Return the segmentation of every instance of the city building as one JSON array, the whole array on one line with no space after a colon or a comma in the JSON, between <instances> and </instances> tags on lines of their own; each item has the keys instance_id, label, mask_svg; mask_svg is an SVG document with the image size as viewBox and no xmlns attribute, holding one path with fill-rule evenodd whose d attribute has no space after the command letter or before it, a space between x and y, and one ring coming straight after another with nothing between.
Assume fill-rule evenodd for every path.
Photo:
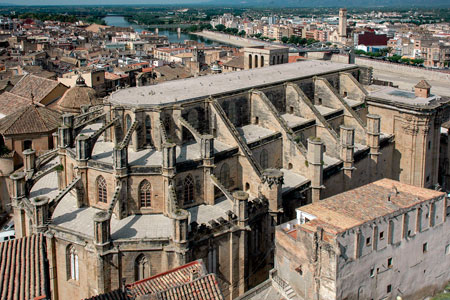
<instances>
[{"instance_id":1,"label":"city building","mask_svg":"<svg viewBox=\"0 0 450 300\"><path fill-rule=\"evenodd\" d=\"M266 293L280 294L283 299L423 299L443 289L450 281L450 262L448 258L450 254L450 203L445 193L414 186L387 179L383 179L363 186L299 208L295 219L277 227L275 241L275 266L268 281L261 285L259 293L252 297L243 297L238 299L256 299Z\"/></svg>"},{"instance_id":2,"label":"city building","mask_svg":"<svg viewBox=\"0 0 450 300\"><path fill-rule=\"evenodd\" d=\"M275 65L288 63L289 55L289 48L280 46L257 46L253 47L248 47L243 49L244 55L244 70L263 67L271 65Z\"/></svg>"}]
</instances>

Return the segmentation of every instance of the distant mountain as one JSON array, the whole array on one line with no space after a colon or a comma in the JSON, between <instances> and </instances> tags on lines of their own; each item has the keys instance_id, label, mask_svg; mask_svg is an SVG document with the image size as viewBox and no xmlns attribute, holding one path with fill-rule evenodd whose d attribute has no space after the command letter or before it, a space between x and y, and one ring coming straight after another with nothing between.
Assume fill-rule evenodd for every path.
<instances>
[{"instance_id":1,"label":"distant mountain","mask_svg":"<svg viewBox=\"0 0 450 300\"><path fill-rule=\"evenodd\" d=\"M450 1L446 0L429 0L427 1L419 0L344 0L339 1L333 0L286 0L282 1L276 0L212 0L208 3L212 5L243 6L274 7L350 7L423 7L450 7Z\"/></svg>"},{"instance_id":2,"label":"distant mountain","mask_svg":"<svg viewBox=\"0 0 450 300\"><path fill-rule=\"evenodd\" d=\"M0 3L0 7L16 6L18 6L16 4L6 3Z\"/></svg>"}]
</instances>

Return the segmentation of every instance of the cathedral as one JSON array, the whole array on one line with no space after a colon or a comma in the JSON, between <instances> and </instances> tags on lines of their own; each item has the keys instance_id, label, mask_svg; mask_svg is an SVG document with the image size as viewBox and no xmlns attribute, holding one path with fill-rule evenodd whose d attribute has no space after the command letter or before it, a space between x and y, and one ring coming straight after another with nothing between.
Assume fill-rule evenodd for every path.
<instances>
[{"instance_id":1,"label":"cathedral","mask_svg":"<svg viewBox=\"0 0 450 300\"><path fill-rule=\"evenodd\" d=\"M134 282L202 258L209 272L216 274L225 299L235 298L266 279L273 266L275 226L295 217L295 208L386 177L420 187L449 186L449 161L440 159L448 156L448 149L441 146L441 126L449 119L450 99L431 94L429 84L420 82L414 92L372 84L372 70L365 67L321 61L305 61L256 69L166 82L151 86L121 89L104 99L103 104L81 106L81 113L64 113L59 129L53 135L54 149L37 156L33 149L24 150L24 169L11 175L11 196L17 238L39 232L45 236L50 274L50 288L53 299L82 299L117 289L125 282Z\"/></svg>"}]
</instances>

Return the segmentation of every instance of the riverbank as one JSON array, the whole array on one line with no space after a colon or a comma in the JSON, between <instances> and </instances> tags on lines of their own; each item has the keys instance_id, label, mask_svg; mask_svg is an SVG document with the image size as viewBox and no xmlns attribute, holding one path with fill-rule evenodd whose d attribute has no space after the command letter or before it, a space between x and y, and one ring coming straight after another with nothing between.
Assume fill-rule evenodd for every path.
<instances>
[{"instance_id":1,"label":"riverbank","mask_svg":"<svg viewBox=\"0 0 450 300\"><path fill-rule=\"evenodd\" d=\"M210 40L212 40L223 43L228 44L239 47L249 47L254 46L271 45L270 43L262 41L251 39L241 37L222 33L209 31L204 31L200 32L192 33L192 34L206 38Z\"/></svg>"}]
</instances>

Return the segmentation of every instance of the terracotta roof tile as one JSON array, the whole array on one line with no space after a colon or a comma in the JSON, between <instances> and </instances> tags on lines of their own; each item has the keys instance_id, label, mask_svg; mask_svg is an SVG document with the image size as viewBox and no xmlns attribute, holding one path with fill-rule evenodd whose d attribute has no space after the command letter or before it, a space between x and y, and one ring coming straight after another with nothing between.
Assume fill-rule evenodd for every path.
<instances>
[{"instance_id":1,"label":"terracotta roof tile","mask_svg":"<svg viewBox=\"0 0 450 300\"><path fill-rule=\"evenodd\" d=\"M43 99L54 89L58 86L59 82L30 74L25 76L12 88L10 92L19 96L27 98L31 100L32 96L30 95L32 94L35 102L39 102Z\"/></svg>"},{"instance_id":2,"label":"terracotta roof tile","mask_svg":"<svg viewBox=\"0 0 450 300\"><path fill-rule=\"evenodd\" d=\"M8 115L12 114L26 106L30 104L32 100L11 93L9 92L5 92L0 95L0 114L7 115Z\"/></svg>"},{"instance_id":3,"label":"terracotta roof tile","mask_svg":"<svg viewBox=\"0 0 450 300\"><path fill-rule=\"evenodd\" d=\"M427 89L431 88L431 86L427 81L423 80L422 80L414 87L418 88Z\"/></svg>"},{"instance_id":4,"label":"terracotta roof tile","mask_svg":"<svg viewBox=\"0 0 450 300\"><path fill-rule=\"evenodd\" d=\"M17 299L30 300L46 294L46 287L49 283L48 270L45 263L46 257L46 249L45 239L42 234L35 235L0 243L0 299Z\"/></svg>"},{"instance_id":5,"label":"terracotta roof tile","mask_svg":"<svg viewBox=\"0 0 450 300\"><path fill-rule=\"evenodd\" d=\"M0 133L5 135L22 134L36 133L53 131L59 126L60 122L61 114L53 110L34 104L30 104L21 108L14 113L0 119Z\"/></svg>"}]
</instances>

